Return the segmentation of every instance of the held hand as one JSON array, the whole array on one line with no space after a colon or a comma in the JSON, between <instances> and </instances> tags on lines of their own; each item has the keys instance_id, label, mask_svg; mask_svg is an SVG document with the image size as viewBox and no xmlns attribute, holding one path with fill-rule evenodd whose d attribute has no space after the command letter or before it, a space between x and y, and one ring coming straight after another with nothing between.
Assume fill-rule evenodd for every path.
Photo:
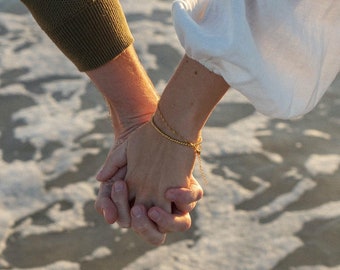
<instances>
[{"instance_id":1,"label":"held hand","mask_svg":"<svg viewBox=\"0 0 340 270\"><path fill-rule=\"evenodd\" d=\"M158 245L164 242L166 232L173 232L184 231L190 228L191 222L189 213L195 206L197 201L202 197L203 193L202 189L196 180L192 177L189 183L189 188L176 188L170 189L165 192L165 197L168 202L173 202L173 213L171 214L159 207L152 207L147 214L145 206L141 206L141 215L132 215L132 226L135 232L141 236L146 241L153 244ZM99 213L103 214L107 222L111 224L117 221L121 227L129 227L131 222L130 213L130 209L128 201L128 190L125 182L120 180L124 178L126 172L127 148L127 143L125 142L111 149L102 169L96 178L101 181L107 181L101 183L99 193L96 202L96 208Z\"/></svg>"},{"instance_id":2,"label":"held hand","mask_svg":"<svg viewBox=\"0 0 340 270\"><path fill-rule=\"evenodd\" d=\"M105 209L104 215L108 223L113 223L116 221L120 220L120 226L132 223L132 229L145 241L154 245L159 245L165 242L166 233L171 232L176 232L185 231L189 229L191 225L191 219L189 213L196 205L197 201L201 199L203 194L203 190L196 180L193 181L188 189L184 188L173 188L166 191L165 196L166 199L174 204L174 213L170 214L158 206L151 207L147 213L145 206L141 205L137 205L133 207L131 221L130 219L127 189L126 182L118 180L114 184L105 182L101 184L101 190L98 195L96 206L98 212L103 214L102 208ZM124 211L118 211L116 207L120 207L123 206ZM112 190L112 195L111 192L111 188L113 184L115 187ZM125 217L119 217L123 213ZM116 189L116 186L121 186Z\"/></svg>"},{"instance_id":3,"label":"held hand","mask_svg":"<svg viewBox=\"0 0 340 270\"><path fill-rule=\"evenodd\" d=\"M126 181L128 185L129 193L129 199L133 201L135 205L144 205L147 210L153 206L157 206L162 208L169 213L172 213L171 202L164 198L164 194L167 189L177 187L188 188L194 180L192 173L195 160L195 152L191 148L171 142L160 135L149 122L130 135L127 141L127 157L128 161L127 168Z\"/></svg>"},{"instance_id":4,"label":"held hand","mask_svg":"<svg viewBox=\"0 0 340 270\"><path fill-rule=\"evenodd\" d=\"M165 198L173 203L173 211L172 215L168 214L166 211L159 207L153 207L149 209L148 214L149 218L157 224L159 231L164 232L172 232L185 231L189 229L191 225L191 219L189 213L196 207L197 201L201 199L203 195L203 191L201 187L197 181L194 178L192 183L191 183L189 188L172 188L167 190L165 194Z\"/></svg>"},{"instance_id":5,"label":"held hand","mask_svg":"<svg viewBox=\"0 0 340 270\"><path fill-rule=\"evenodd\" d=\"M135 205L132 209L132 227L137 234L146 241L154 245L160 245L164 243L166 237L166 233L171 232L182 232L188 230L191 226L191 218L189 213L196 205L197 201L201 199L203 195L203 191L198 182L194 179L189 188L190 189L182 188L173 188L166 191L165 196L167 200L171 201L174 205L174 213L170 214L161 208L156 206L152 207L147 212L145 206L141 205Z\"/></svg>"}]
</instances>

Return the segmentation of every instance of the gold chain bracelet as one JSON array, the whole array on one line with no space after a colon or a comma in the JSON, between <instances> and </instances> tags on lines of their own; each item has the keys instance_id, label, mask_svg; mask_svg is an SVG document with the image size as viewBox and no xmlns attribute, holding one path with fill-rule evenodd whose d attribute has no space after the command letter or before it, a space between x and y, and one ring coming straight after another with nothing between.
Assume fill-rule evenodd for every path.
<instances>
[{"instance_id":1,"label":"gold chain bracelet","mask_svg":"<svg viewBox=\"0 0 340 270\"><path fill-rule=\"evenodd\" d=\"M200 146L202 142L201 136L198 142L194 143L186 141L181 141L174 138L170 136L161 130L156 124L153 116L151 123L155 130L161 135L165 138L172 142L185 146L190 147L194 149L196 154L199 155L200 155L201 151L201 147Z\"/></svg>"},{"instance_id":2,"label":"gold chain bracelet","mask_svg":"<svg viewBox=\"0 0 340 270\"><path fill-rule=\"evenodd\" d=\"M179 140L171 136L164 132L159 128L155 122L154 117L155 115L152 117L151 124L156 131L162 136L168 140L177 144L193 148L198 158L199 163L199 167L200 173L203 179L205 184L207 183L207 178L202 165L201 154L201 145L203 140L201 135L199 138L197 142L190 142L184 138L185 137L181 135L168 124L158 106L156 113L158 112L159 115L162 121L173 134L182 139L183 140Z\"/></svg>"}]
</instances>

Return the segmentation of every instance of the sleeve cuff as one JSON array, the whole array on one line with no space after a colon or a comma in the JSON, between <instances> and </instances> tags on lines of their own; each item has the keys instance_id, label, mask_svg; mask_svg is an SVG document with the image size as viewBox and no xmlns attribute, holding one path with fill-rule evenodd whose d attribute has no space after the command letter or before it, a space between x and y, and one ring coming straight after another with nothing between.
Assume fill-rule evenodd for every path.
<instances>
[{"instance_id":1,"label":"sleeve cuff","mask_svg":"<svg viewBox=\"0 0 340 270\"><path fill-rule=\"evenodd\" d=\"M23 0L40 26L57 46L76 66L81 71L88 71L99 67L108 62L117 56L133 43L133 38L128 26L126 19L119 1L107 0L99 0L95 1L89 0L52 1L42 0Z\"/></svg>"}]
</instances>

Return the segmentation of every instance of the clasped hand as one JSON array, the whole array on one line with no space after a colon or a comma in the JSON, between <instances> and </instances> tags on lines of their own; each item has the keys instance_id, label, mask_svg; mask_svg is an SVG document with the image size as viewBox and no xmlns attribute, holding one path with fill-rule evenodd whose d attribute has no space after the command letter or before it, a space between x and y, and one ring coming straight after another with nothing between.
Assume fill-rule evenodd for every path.
<instances>
[{"instance_id":1,"label":"clasped hand","mask_svg":"<svg viewBox=\"0 0 340 270\"><path fill-rule=\"evenodd\" d=\"M124 142L112 148L108 155L103 167L96 178L101 182L96 205L97 211L102 214L107 222L111 224L116 222L122 227L126 228L130 227L146 241L157 246L164 243L167 232L185 231L191 227L191 221L189 213L194 207L203 194L202 189L192 174L195 160L195 154L193 150L187 147L175 144L161 137L153 128L150 123L146 123L130 134Z\"/></svg>"}]
</instances>

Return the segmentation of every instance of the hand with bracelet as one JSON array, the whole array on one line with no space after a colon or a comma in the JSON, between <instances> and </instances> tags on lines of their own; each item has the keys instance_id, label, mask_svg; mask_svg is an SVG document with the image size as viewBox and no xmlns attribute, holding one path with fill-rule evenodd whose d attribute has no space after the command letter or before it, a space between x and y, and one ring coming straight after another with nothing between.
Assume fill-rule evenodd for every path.
<instances>
[{"instance_id":1,"label":"hand with bracelet","mask_svg":"<svg viewBox=\"0 0 340 270\"><path fill-rule=\"evenodd\" d=\"M96 69L86 72L106 99L110 110L112 122L115 133L115 146L111 149L101 174L97 177L102 181L96 202L96 210L102 214L108 223L118 222L119 226L127 228L131 226L130 207L127 194L131 194L126 185L125 176L130 164L125 152L127 142L144 124L149 122L156 109L159 98L155 93L154 88L139 61L133 46L130 46L120 55L108 63ZM165 190L160 196L169 203L176 206L173 212L167 212L156 205L147 212L143 207L144 212L132 221L132 228L145 240L153 244L159 244L164 241L166 232L184 231L190 228L191 222L189 213L194 207L196 203L202 196L202 190L199 184L193 179L189 185L183 186L174 186L178 188Z\"/></svg>"},{"instance_id":2,"label":"hand with bracelet","mask_svg":"<svg viewBox=\"0 0 340 270\"><path fill-rule=\"evenodd\" d=\"M129 199L133 206L131 210L131 217L132 227L142 232L144 230L137 225L138 218L149 210L150 217L156 222L157 218L153 219L152 210L155 205L170 213L178 210L172 208L172 202L165 199L164 194L169 188L188 188L196 181L192 175L197 149L193 146L200 142L200 133L210 114L220 99L226 92L229 86L222 77L212 72L196 61L185 56L164 91L158 105L159 109L154 115L153 122L146 123L131 134L126 141L111 153L112 158L109 156L99 176L100 181L116 176L127 160L127 170L125 180L128 186L129 194Z\"/></svg>"}]
</instances>

